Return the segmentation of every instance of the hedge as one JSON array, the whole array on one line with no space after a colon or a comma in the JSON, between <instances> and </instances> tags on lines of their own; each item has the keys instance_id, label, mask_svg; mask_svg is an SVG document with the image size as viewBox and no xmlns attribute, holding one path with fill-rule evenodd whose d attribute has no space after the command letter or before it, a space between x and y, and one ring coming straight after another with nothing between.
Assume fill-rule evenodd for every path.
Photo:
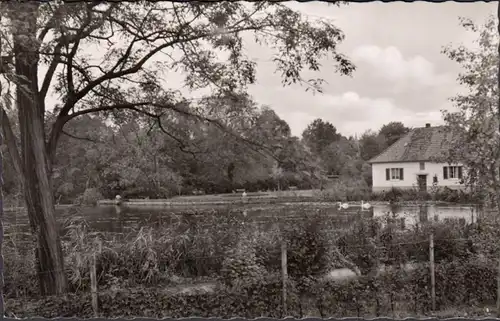
<instances>
[{"instance_id":1,"label":"hedge","mask_svg":"<svg viewBox=\"0 0 500 321\"><path fill-rule=\"evenodd\" d=\"M171 294L161 289L147 288L123 289L116 291L102 291L99 295L99 313L101 317L171 317L175 318L196 316L203 317L243 317L247 318L264 317L281 318L282 283L278 276L273 276L238 284L232 287L218 287L214 293L182 294ZM304 317L309 313L319 313L323 317L345 317L350 316L371 317L391 314L403 311L415 315L427 315L430 310L430 276L428 266L422 266L411 272L396 270L374 277L365 276L353 281L314 281L307 292L298 291L292 280L289 285L287 302L288 316ZM476 258L461 262L449 262L436 265L436 301L438 309L462 306L473 307L484 304L494 304L496 297L496 264L491 261L481 261ZM21 317L93 317L89 293L68 294L64 297L51 297L38 300L10 299L6 301L7 315Z\"/></svg>"}]
</instances>

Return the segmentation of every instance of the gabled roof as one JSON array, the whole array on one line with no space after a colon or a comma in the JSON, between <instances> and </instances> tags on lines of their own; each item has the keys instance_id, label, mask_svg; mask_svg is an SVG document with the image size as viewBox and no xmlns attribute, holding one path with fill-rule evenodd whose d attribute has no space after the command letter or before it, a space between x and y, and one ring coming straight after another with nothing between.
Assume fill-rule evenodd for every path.
<instances>
[{"instance_id":1,"label":"gabled roof","mask_svg":"<svg viewBox=\"0 0 500 321\"><path fill-rule=\"evenodd\" d=\"M435 127L427 127L415 128L402 137L380 154L368 161L371 163L402 162L408 162L429 161L441 157L450 147L451 135L453 133L444 126L437 126Z\"/></svg>"}]
</instances>

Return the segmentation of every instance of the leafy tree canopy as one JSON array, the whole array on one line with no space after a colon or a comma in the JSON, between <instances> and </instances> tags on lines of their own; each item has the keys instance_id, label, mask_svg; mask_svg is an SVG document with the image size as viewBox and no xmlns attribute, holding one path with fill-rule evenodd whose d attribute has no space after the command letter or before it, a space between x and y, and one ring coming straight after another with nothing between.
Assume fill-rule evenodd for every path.
<instances>
[{"instance_id":1,"label":"leafy tree canopy","mask_svg":"<svg viewBox=\"0 0 500 321\"><path fill-rule=\"evenodd\" d=\"M385 138L386 142L386 145L389 146L396 142L396 141L407 133L409 132L409 128L406 127L403 123L399 122L391 122L387 124L382 126L378 134Z\"/></svg>"},{"instance_id":2,"label":"leafy tree canopy","mask_svg":"<svg viewBox=\"0 0 500 321\"><path fill-rule=\"evenodd\" d=\"M498 180L500 160L500 135L498 131L498 103L499 99L498 92L498 33L495 17L489 17L483 25L478 25L467 19L461 19L461 25L467 30L477 34L475 43L478 47L474 49L463 46L447 46L443 52L452 60L461 65L462 70L458 78L459 83L469 89L464 93L451 98L457 110L443 111L448 128L454 132L451 148L447 153L447 160L451 162L461 162L471 169L466 176L467 185L485 188L492 195L498 195L498 187L500 183Z\"/></svg>"},{"instance_id":3,"label":"leafy tree canopy","mask_svg":"<svg viewBox=\"0 0 500 321\"><path fill-rule=\"evenodd\" d=\"M331 123L318 118L308 125L302 134L302 138L305 144L310 148L313 153L320 154L327 146L341 138L341 134L337 133L337 129Z\"/></svg>"}]
</instances>

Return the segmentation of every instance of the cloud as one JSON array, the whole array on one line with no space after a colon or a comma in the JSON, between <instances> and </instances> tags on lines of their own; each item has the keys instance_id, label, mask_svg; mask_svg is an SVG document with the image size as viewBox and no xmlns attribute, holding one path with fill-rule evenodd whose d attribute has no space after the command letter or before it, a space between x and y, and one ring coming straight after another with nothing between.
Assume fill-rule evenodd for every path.
<instances>
[{"instance_id":1,"label":"cloud","mask_svg":"<svg viewBox=\"0 0 500 321\"><path fill-rule=\"evenodd\" d=\"M423 127L427 122L437 125L441 123L441 112L434 110L417 112L410 109L403 103L398 103L394 99L386 97L374 97L364 96L354 91L346 91L336 94L321 94L313 95L288 86L287 88L275 88L275 90L260 91L257 101L261 104L267 104L273 106L278 115L284 119L290 126L293 134L299 136L309 123L318 118L331 122L342 134L348 136L362 133L368 129L377 130L383 125L393 121L402 121L406 126L415 127Z\"/></svg>"},{"instance_id":2,"label":"cloud","mask_svg":"<svg viewBox=\"0 0 500 321\"><path fill-rule=\"evenodd\" d=\"M388 122L388 118L394 119L398 114L398 108L391 98L378 98L364 97L353 91L347 91L337 94L318 94L314 95L291 87L273 89L259 90L259 94L255 95L260 104L267 104L273 107L280 116L289 123L294 135L300 135L310 122L317 118L321 118L332 123L343 134L348 135L363 131L367 128L376 128Z\"/></svg>"},{"instance_id":3,"label":"cloud","mask_svg":"<svg viewBox=\"0 0 500 321\"><path fill-rule=\"evenodd\" d=\"M318 112L325 118L335 117L336 121L340 125L351 122L355 122L369 120L378 119L392 115L397 108L392 99L386 98L378 98L362 97L357 93L352 91L348 91L338 95L323 95L318 97Z\"/></svg>"},{"instance_id":4,"label":"cloud","mask_svg":"<svg viewBox=\"0 0 500 321\"><path fill-rule=\"evenodd\" d=\"M419 55L408 58L404 57L397 47L391 46L383 48L373 45L362 45L353 50L352 59L356 62L368 63L377 76L393 81L398 82L416 81L418 84L426 86L434 86L449 83L452 78L447 74L438 74L435 70L434 65L425 58Z\"/></svg>"}]
</instances>

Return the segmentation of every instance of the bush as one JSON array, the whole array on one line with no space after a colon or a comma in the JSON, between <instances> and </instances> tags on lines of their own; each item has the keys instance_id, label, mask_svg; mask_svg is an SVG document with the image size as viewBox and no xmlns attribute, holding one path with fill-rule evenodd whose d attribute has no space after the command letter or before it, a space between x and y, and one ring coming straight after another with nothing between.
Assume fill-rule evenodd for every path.
<instances>
[{"instance_id":1,"label":"bush","mask_svg":"<svg viewBox=\"0 0 500 321\"><path fill-rule=\"evenodd\" d=\"M26 248L26 246L20 246L14 241L6 237L3 244L4 268L4 289L3 289L5 297L33 297L39 290L37 281L34 248Z\"/></svg>"},{"instance_id":2,"label":"bush","mask_svg":"<svg viewBox=\"0 0 500 321\"><path fill-rule=\"evenodd\" d=\"M388 190L380 192L371 192L371 200L378 201L386 201L396 203L396 202L417 201L424 201L431 200L432 196L427 192L422 192L416 189L402 189L393 187Z\"/></svg>"},{"instance_id":3,"label":"bush","mask_svg":"<svg viewBox=\"0 0 500 321\"><path fill-rule=\"evenodd\" d=\"M265 268L258 263L253 245L249 240L242 240L236 249L228 252L222 264L221 275L221 280L223 284L229 287L237 287L253 281L262 277L265 273Z\"/></svg>"},{"instance_id":4,"label":"bush","mask_svg":"<svg viewBox=\"0 0 500 321\"><path fill-rule=\"evenodd\" d=\"M438 188L433 197L438 201L448 202L453 203L481 203L481 195L477 193L462 191L464 190L457 190L451 189L447 187Z\"/></svg>"},{"instance_id":5,"label":"bush","mask_svg":"<svg viewBox=\"0 0 500 321\"><path fill-rule=\"evenodd\" d=\"M103 199L103 196L97 188L89 188L84 191L84 193L81 198L80 202L84 205L89 205L93 206L97 205L98 201Z\"/></svg>"},{"instance_id":6,"label":"bush","mask_svg":"<svg viewBox=\"0 0 500 321\"><path fill-rule=\"evenodd\" d=\"M415 201L429 201L429 200L453 203L481 203L481 197L479 194L466 192L462 190L456 190L444 187L431 188L431 192L422 192L417 189L402 189L394 187L382 192L372 192L370 199L374 201L400 202Z\"/></svg>"},{"instance_id":7,"label":"bush","mask_svg":"<svg viewBox=\"0 0 500 321\"><path fill-rule=\"evenodd\" d=\"M400 310L426 314L430 308L429 293L428 236L432 231L435 240L436 290L438 305L443 308L462 305L477 306L495 299L496 283L496 263L491 260L481 260L482 255L492 258L497 256L498 246L493 244L498 238L498 221L484 219L480 226L466 226L455 221L431 222L412 229L398 229L398 217L368 218L355 220L342 230L335 230L337 218L316 213L288 222L279 217L267 231L256 229L238 214L222 212L188 216L180 227L172 224L139 230L122 240L115 240L110 236L90 232L84 221L73 220L65 224L66 233L63 240L68 277L71 282L71 305L63 298L54 298L49 305L46 300L27 302L26 315L55 316L58 308L64 316L84 316L89 312L89 259L96 253L102 316L204 316L281 317L280 243L283 235L287 243L289 282L289 314L299 318L319 310L322 315L335 317L386 315ZM22 252L12 241L6 241L4 251L6 266L5 289L10 311L21 317L23 305L12 298L34 297L38 292L34 270L33 249ZM220 281L215 293L174 294L169 288L178 276L190 278L208 277L211 282ZM348 267L348 262L354 263L365 276L351 282L336 282L322 278L330 269ZM378 263L394 264L386 274L376 274ZM399 263L416 263L416 270L408 272L398 269ZM468 238L470 242L455 241L460 238ZM82 303L74 302L80 294ZM125 303L117 302L126 296Z\"/></svg>"},{"instance_id":8,"label":"bush","mask_svg":"<svg viewBox=\"0 0 500 321\"><path fill-rule=\"evenodd\" d=\"M342 180L331 183L325 190L320 193L321 198L326 201L338 201L342 202L351 201L356 201L367 200L370 198L371 190L364 180L355 179L353 180Z\"/></svg>"},{"instance_id":9,"label":"bush","mask_svg":"<svg viewBox=\"0 0 500 321\"><path fill-rule=\"evenodd\" d=\"M180 231L176 242L172 246L170 249L178 253L178 262L175 267L175 272L184 276L208 276L220 273L225 255L237 246L241 236L248 232L248 224L242 224L245 220L235 213L228 211L213 212L200 215L193 215L189 221L184 222L187 226Z\"/></svg>"},{"instance_id":10,"label":"bush","mask_svg":"<svg viewBox=\"0 0 500 321\"><path fill-rule=\"evenodd\" d=\"M279 276L268 276L257 279L238 288L217 287L214 293L175 294L159 289L144 288L122 289L115 291L99 292L99 315L104 318L127 317L142 317L161 318L166 317L177 318L198 316L205 317L231 318L236 316L249 318L264 317L279 318L283 317L281 308L282 284ZM7 315L16 315L17 317L34 316L53 318L58 316L88 318L94 316L90 307L90 296L86 293L80 293L50 300L46 299L29 302L24 301L20 302L11 300L7 301ZM296 301L293 287L291 284L289 288L290 297L288 302L288 308L292 311L296 311Z\"/></svg>"},{"instance_id":11,"label":"bush","mask_svg":"<svg viewBox=\"0 0 500 321\"><path fill-rule=\"evenodd\" d=\"M284 231L284 235L287 245L287 254L288 274L293 278L300 278L325 272L332 267L332 256L330 250L330 236L324 231L325 225L321 215L316 215L311 218L304 217L302 222L294 222L294 224L287 225Z\"/></svg>"},{"instance_id":12,"label":"bush","mask_svg":"<svg viewBox=\"0 0 500 321\"><path fill-rule=\"evenodd\" d=\"M149 288L120 289L115 291L100 291L99 296L99 309L101 317L109 318L124 317L180 318L194 316L228 318L234 317L253 318L261 317L282 318L281 306L282 284L280 274L270 274L251 279L237 287L217 286L213 293L174 294L166 290ZM373 277L362 277L356 280L342 282L329 280L317 281L310 294L314 296L315 305L305 306L300 302L301 292L292 281L287 288L287 300L288 316L303 317L318 310L322 317L370 317L406 313L406 315L428 315L430 311L430 277L428 265L422 265L407 273L399 269L393 269L384 274ZM476 307L482 304L493 304L496 298L496 282L492 282L496 274L496 263L492 261L483 261L473 258L462 262L452 262L437 264L435 271L437 308L462 307L460 306ZM6 301L7 315L21 317L35 316L51 318L58 316L66 317L77 316L81 318L92 317L89 293L77 293L64 297L26 301L25 299L19 301L10 299Z\"/></svg>"}]
</instances>

